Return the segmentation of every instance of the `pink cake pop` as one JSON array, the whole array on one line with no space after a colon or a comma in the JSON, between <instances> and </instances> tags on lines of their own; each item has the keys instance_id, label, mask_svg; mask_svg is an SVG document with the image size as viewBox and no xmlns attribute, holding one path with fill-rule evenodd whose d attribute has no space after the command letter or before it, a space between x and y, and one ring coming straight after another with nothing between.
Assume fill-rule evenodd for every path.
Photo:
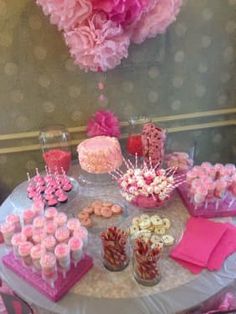
<instances>
[{"instance_id":1,"label":"pink cake pop","mask_svg":"<svg viewBox=\"0 0 236 314\"><path fill-rule=\"evenodd\" d=\"M20 218L18 215L14 214L11 214L6 217L6 222L13 224L15 227L15 232L19 232L21 231L21 227Z\"/></svg>"},{"instance_id":2,"label":"pink cake pop","mask_svg":"<svg viewBox=\"0 0 236 314\"><path fill-rule=\"evenodd\" d=\"M83 253L83 241L78 237L73 236L69 241L69 245L71 253L71 256L73 261L75 265L81 260Z\"/></svg>"},{"instance_id":3,"label":"pink cake pop","mask_svg":"<svg viewBox=\"0 0 236 314\"><path fill-rule=\"evenodd\" d=\"M66 224L67 220L67 215L65 213L61 212L54 218L54 220L58 226L59 227L64 226Z\"/></svg>"},{"instance_id":4,"label":"pink cake pop","mask_svg":"<svg viewBox=\"0 0 236 314\"><path fill-rule=\"evenodd\" d=\"M52 288L54 287L54 283L57 278L57 273L56 258L54 254L52 253L46 253L44 254L43 254L40 260L41 270L42 268L42 276L45 281L46 281L50 284Z\"/></svg>"},{"instance_id":5,"label":"pink cake pop","mask_svg":"<svg viewBox=\"0 0 236 314\"><path fill-rule=\"evenodd\" d=\"M54 249L56 245L56 240L54 236L52 235L48 235L47 238L46 236L42 242L42 244L46 250L50 252L54 252Z\"/></svg>"},{"instance_id":6,"label":"pink cake pop","mask_svg":"<svg viewBox=\"0 0 236 314\"><path fill-rule=\"evenodd\" d=\"M52 207L45 210L45 217L47 220L51 220L55 219L55 218L58 214L58 212L56 208L54 207Z\"/></svg>"},{"instance_id":7,"label":"pink cake pop","mask_svg":"<svg viewBox=\"0 0 236 314\"><path fill-rule=\"evenodd\" d=\"M67 243L69 239L70 235L70 232L68 228L64 226L59 228L58 228L55 233L56 240L60 243Z\"/></svg>"},{"instance_id":8,"label":"pink cake pop","mask_svg":"<svg viewBox=\"0 0 236 314\"><path fill-rule=\"evenodd\" d=\"M32 224L33 220L35 216L35 212L34 211L30 209L26 209L25 211L24 209L23 215L23 219L24 225Z\"/></svg>"},{"instance_id":9,"label":"pink cake pop","mask_svg":"<svg viewBox=\"0 0 236 314\"><path fill-rule=\"evenodd\" d=\"M15 230L15 225L11 223L7 222L5 222L5 223L1 225L0 230L3 236L4 242L6 245L11 246L11 240L14 234Z\"/></svg>"},{"instance_id":10,"label":"pink cake pop","mask_svg":"<svg viewBox=\"0 0 236 314\"><path fill-rule=\"evenodd\" d=\"M35 271L40 271L41 269L40 261L41 257L45 254L45 250L43 246L41 245L43 244L36 244L38 245L34 245L31 249L30 254L34 268Z\"/></svg>"},{"instance_id":11,"label":"pink cake pop","mask_svg":"<svg viewBox=\"0 0 236 314\"><path fill-rule=\"evenodd\" d=\"M67 227L71 233L72 235L74 231L79 230L80 226L81 226L80 221L76 218L70 218L67 223Z\"/></svg>"},{"instance_id":12,"label":"pink cake pop","mask_svg":"<svg viewBox=\"0 0 236 314\"><path fill-rule=\"evenodd\" d=\"M27 238L21 233L17 233L12 236L11 243L13 248L13 252L15 256L19 256L18 249L20 243L27 241Z\"/></svg>"},{"instance_id":13,"label":"pink cake pop","mask_svg":"<svg viewBox=\"0 0 236 314\"><path fill-rule=\"evenodd\" d=\"M21 242L18 247L18 251L19 255L22 259L23 262L25 266L30 266L32 263L31 254L30 256L31 249L33 246L33 244L31 242L27 241L23 242Z\"/></svg>"},{"instance_id":14,"label":"pink cake pop","mask_svg":"<svg viewBox=\"0 0 236 314\"><path fill-rule=\"evenodd\" d=\"M26 237L27 241L32 241L33 231L33 226L31 225L27 225L23 227L21 233Z\"/></svg>"},{"instance_id":15,"label":"pink cake pop","mask_svg":"<svg viewBox=\"0 0 236 314\"><path fill-rule=\"evenodd\" d=\"M64 278L66 274L66 271L68 271L70 267L70 249L68 245L69 244L62 243L57 245L54 252L61 270L63 273Z\"/></svg>"},{"instance_id":16,"label":"pink cake pop","mask_svg":"<svg viewBox=\"0 0 236 314\"><path fill-rule=\"evenodd\" d=\"M37 216L39 217L35 217L33 221L33 227L36 229L42 229L45 225L46 221L45 217Z\"/></svg>"}]
</instances>

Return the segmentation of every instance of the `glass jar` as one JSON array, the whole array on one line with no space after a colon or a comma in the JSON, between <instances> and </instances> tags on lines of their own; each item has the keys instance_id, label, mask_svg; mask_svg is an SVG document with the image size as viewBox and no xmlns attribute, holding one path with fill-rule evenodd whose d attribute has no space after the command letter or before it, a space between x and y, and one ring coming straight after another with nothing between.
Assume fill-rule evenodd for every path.
<instances>
[{"instance_id":1,"label":"glass jar","mask_svg":"<svg viewBox=\"0 0 236 314\"><path fill-rule=\"evenodd\" d=\"M148 251L144 255L144 251L141 255L138 251L134 250L133 255L133 274L135 279L138 283L143 285L146 286L153 286L157 284L160 280L161 278L159 264L160 254L156 255L152 255L152 252Z\"/></svg>"},{"instance_id":2,"label":"glass jar","mask_svg":"<svg viewBox=\"0 0 236 314\"><path fill-rule=\"evenodd\" d=\"M71 149L69 145L70 135L67 129L62 125L56 125L54 126L49 126L45 128L41 129L39 136L39 142L40 142L43 154L43 159L48 168L49 171L53 173L57 171L61 174L63 170L67 173L69 169L71 162Z\"/></svg>"}]
</instances>

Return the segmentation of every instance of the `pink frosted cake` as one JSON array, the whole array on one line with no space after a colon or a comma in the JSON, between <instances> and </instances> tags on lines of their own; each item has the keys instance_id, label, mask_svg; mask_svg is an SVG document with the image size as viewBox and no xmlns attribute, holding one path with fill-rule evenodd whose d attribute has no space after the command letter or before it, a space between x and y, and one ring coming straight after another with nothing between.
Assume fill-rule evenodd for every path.
<instances>
[{"instance_id":1,"label":"pink frosted cake","mask_svg":"<svg viewBox=\"0 0 236 314\"><path fill-rule=\"evenodd\" d=\"M77 148L78 156L81 168L86 171L90 173L94 173L98 174L111 172L120 167L122 163L122 157L121 148L119 142L117 138L105 136L98 136L85 140L79 144Z\"/></svg>"}]
</instances>

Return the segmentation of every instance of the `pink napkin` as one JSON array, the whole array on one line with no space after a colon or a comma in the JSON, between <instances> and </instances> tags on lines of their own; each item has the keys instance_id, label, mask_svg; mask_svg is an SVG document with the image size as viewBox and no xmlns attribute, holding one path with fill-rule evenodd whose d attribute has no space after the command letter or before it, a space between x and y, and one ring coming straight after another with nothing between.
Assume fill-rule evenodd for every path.
<instances>
[{"instance_id":1,"label":"pink napkin","mask_svg":"<svg viewBox=\"0 0 236 314\"><path fill-rule=\"evenodd\" d=\"M216 270L220 269L226 257L236 251L236 228L230 224L213 222L203 218L196 218L192 217L187 221L186 230L180 243L171 251L171 257L184 267L189 269L191 272L196 274L200 272L205 268L212 270Z\"/></svg>"}]
</instances>

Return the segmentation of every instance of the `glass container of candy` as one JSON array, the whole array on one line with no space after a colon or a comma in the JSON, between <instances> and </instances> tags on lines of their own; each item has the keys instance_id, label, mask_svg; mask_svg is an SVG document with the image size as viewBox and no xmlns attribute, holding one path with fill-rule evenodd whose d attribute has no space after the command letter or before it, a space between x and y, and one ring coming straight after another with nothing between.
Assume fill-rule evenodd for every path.
<instances>
[{"instance_id":1,"label":"glass container of candy","mask_svg":"<svg viewBox=\"0 0 236 314\"><path fill-rule=\"evenodd\" d=\"M66 172L68 172L71 162L71 151L69 143L70 135L67 129L62 125L54 125L56 126L51 126L41 129L39 136L39 142L40 142L43 154L43 159L48 168L50 172L54 173L57 170L60 174L62 169Z\"/></svg>"},{"instance_id":2,"label":"glass container of candy","mask_svg":"<svg viewBox=\"0 0 236 314\"><path fill-rule=\"evenodd\" d=\"M147 286L153 286L160 282L161 277L159 265L159 261L161 253L161 248L157 246L153 248L153 244L150 241L146 242L140 239L136 239L134 244L133 253L133 274L136 281L140 284Z\"/></svg>"},{"instance_id":3,"label":"glass container of candy","mask_svg":"<svg viewBox=\"0 0 236 314\"><path fill-rule=\"evenodd\" d=\"M111 271L121 271L126 268L129 263L129 251L128 234L124 231L115 227L110 227L105 231L101 234L102 244L102 256L103 264L105 268Z\"/></svg>"},{"instance_id":4,"label":"glass container of candy","mask_svg":"<svg viewBox=\"0 0 236 314\"><path fill-rule=\"evenodd\" d=\"M142 140L141 136L142 130L144 124L151 121L149 118L145 117L131 117L131 119L129 121L129 134L127 140L126 147L127 153L134 156L137 155L138 157L142 157L143 155L142 144Z\"/></svg>"}]
</instances>

